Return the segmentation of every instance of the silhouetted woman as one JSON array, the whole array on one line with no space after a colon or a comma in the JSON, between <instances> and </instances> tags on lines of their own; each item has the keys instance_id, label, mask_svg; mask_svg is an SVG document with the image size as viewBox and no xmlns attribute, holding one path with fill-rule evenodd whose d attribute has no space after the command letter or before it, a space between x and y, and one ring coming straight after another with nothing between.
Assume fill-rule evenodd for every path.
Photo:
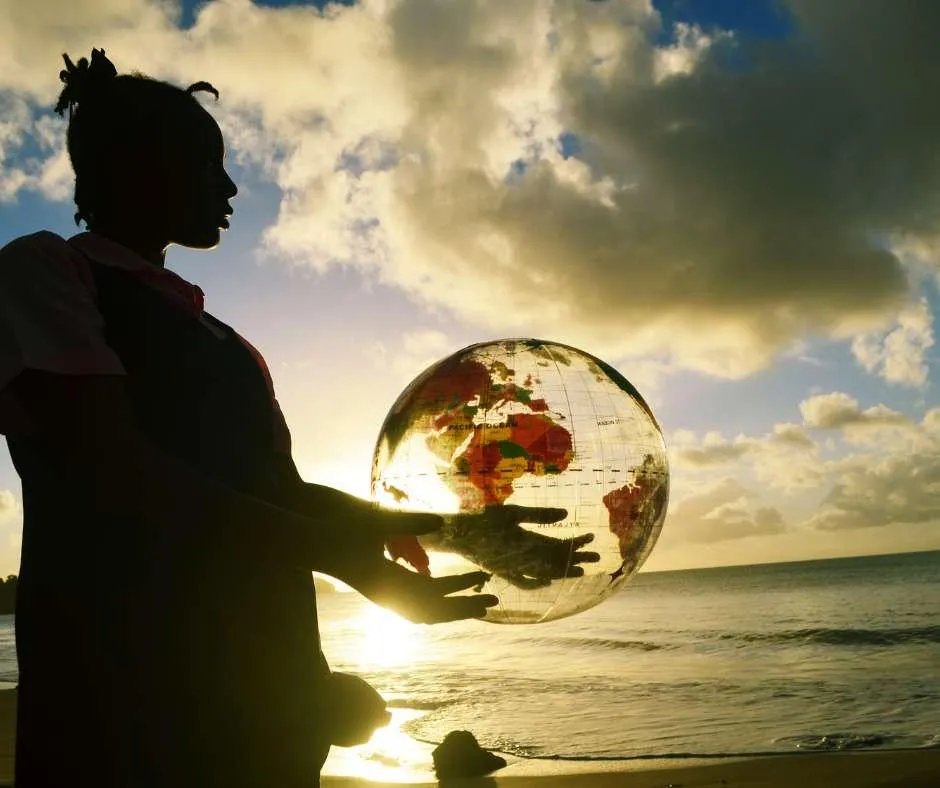
<instances>
[{"instance_id":1,"label":"silhouetted woman","mask_svg":"<svg viewBox=\"0 0 940 788\"><path fill-rule=\"evenodd\" d=\"M413 620L430 622L480 616L496 599L488 595L447 596L482 582L482 573L433 580L391 563L382 552L389 533L425 533L441 525L435 516L386 513L342 492L302 482L290 457L289 435L260 355L228 326L202 310L202 291L163 268L168 244L208 250L217 245L237 190L224 168L220 128L192 94L215 89L201 81L184 90L137 74L119 75L100 49L90 59L66 64L57 112L69 111L68 150L75 172L76 223L84 219L89 230L66 240L46 230L17 238L0 250L0 423L23 486L24 524L16 628L20 672L16 765L17 788L181 786L290 788L315 785L329 744L362 741L387 718L383 701L369 686L346 677L334 682L319 650L311 569L326 572Z\"/></svg>"}]
</instances>

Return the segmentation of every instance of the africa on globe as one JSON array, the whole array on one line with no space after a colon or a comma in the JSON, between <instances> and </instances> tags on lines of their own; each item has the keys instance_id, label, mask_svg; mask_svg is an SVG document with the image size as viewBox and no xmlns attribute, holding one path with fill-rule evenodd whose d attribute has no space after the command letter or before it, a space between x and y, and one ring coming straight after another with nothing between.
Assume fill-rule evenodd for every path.
<instances>
[{"instance_id":1,"label":"africa on globe","mask_svg":"<svg viewBox=\"0 0 940 788\"><path fill-rule=\"evenodd\" d=\"M481 590L498 597L499 603L488 611L485 620L500 623L536 623L564 617L591 608L622 587L642 566L659 536L667 509L669 477L663 434L650 409L636 388L617 370L595 357L566 345L534 339L506 339L468 346L426 369L401 393L385 419L375 448L371 483L373 500L385 506L447 514L442 530L419 538L403 537L389 541L390 555L434 576L483 569L492 576ZM558 509L551 521L525 518L528 507ZM591 550L600 560L580 563L581 550Z\"/></svg>"}]
</instances>

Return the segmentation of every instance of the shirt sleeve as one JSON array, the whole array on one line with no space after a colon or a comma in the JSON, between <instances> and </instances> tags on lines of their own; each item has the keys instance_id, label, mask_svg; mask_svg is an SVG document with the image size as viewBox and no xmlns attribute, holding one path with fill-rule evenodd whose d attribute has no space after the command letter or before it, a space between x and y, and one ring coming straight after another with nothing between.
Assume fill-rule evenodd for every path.
<instances>
[{"instance_id":1,"label":"shirt sleeve","mask_svg":"<svg viewBox=\"0 0 940 788\"><path fill-rule=\"evenodd\" d=\"M87 265L83 257L58 235L45 231L14 239L0 250L0 433L5 434L28 429L23 412L8 390L9 383L25 368L65 374L124 374L124 369L117 355L107 344L104 337L104 321L98 309Z\"/></svg>"}]
</instances>

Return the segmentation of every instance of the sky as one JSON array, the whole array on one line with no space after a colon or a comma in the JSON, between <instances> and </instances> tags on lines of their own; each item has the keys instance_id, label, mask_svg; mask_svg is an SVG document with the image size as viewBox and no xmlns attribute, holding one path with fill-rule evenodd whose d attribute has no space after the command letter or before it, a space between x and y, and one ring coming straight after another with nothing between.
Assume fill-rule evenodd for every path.
<instances>
[{"instance_id":1,"label":"sky","mask_svg":"<svg viewBox=\"0 0 940 788\"><path fill-rule=\"evenodd\" d=\"M341 4L236 0L0 0L5 44L0 49L0 243L43 228L68 237L76 232L64 120L53 114L64 51L76 59L102 47L121 73L137 70L182 86L207 79L220 90L220 101L198 94L224 131L230 172L239 187L231 229L210 253L170 247L168 266L205 289L207 309L248 337L266 355L294 440L295 459L305 478L368 496L371 453L384 416L402 388L427 365L471 343L509 336L533 336L574 345L613 364L642 391L664 429L673 477L669 514L647 570L940 549L940 406L935 328L940 267L939 49L940 4L837 0L712 0L366 0ZM19 481L5 453L0 458L0 575L17 572L22 523Z\"/></svg>"}]
</instances>

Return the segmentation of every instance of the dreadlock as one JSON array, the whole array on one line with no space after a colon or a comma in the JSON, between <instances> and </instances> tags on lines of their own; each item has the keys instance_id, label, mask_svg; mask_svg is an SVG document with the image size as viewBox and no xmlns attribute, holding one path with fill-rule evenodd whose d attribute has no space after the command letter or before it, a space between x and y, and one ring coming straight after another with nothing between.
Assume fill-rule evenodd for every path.
<instances>
[{"instance_id":1,"label":"dreadlock","mask_svg":"<svg viewBox=\"0 0 940 788\"><path fill-rule=\"evenodd\" d=\"M136 72L119 76L113 63L106 57L104 49L93 49L90 63L84 56L75 65L67 54L63 54L66 67L58 75L65 84L54 110L61 117L68 108L69 116L67 146L75 177L75 203L78 209L74 216L76 226L83 220L88 224L105 199L103 177L104 165L116 150L130 148L143 152L159 143L160 129L166 125L166 117L199 106L192 94L198 91L211 92L218 101L219 93L210 83L203 81L194 83L185 90Z\"/></svg>"}]
</instances>

